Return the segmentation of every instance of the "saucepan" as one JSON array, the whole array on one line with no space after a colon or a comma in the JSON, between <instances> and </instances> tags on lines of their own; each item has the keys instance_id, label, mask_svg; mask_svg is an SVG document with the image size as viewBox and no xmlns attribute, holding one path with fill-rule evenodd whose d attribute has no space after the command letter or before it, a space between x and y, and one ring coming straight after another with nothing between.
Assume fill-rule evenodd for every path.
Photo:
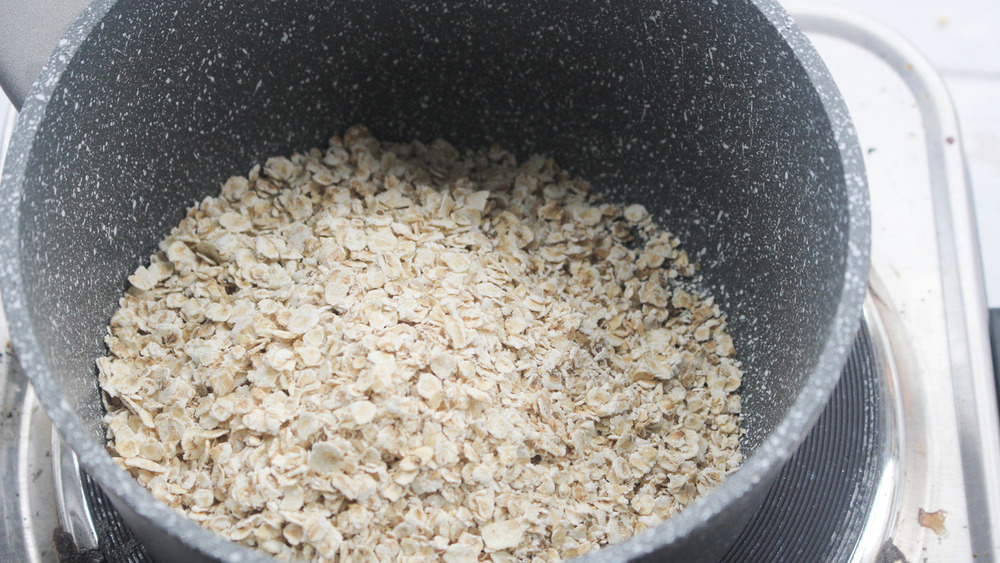
<instances>
[{"instance_id":1,"label":"saucepan","mask_svg":"<svg viewBox=\"0 0 1000 563\"><path fill-rule=\"evenodd\" d=\"M867 191L858 142L835 84L806 38L774 0L515 1L507 0L192 2L169 0L97 0L74 21L31 86L8 78L7 91L24 94L0 189L0 281L14 349L55 426L157 561L267 561L267 557L217 537L158 501L115 464L106 450L94 359L106 353L102 338L128 277L193 203L218 190L221 182L269 156L307 149L356 123L364 123L383 140L444 139L469 148L497 143L522 155L545 153L613 200L643 203L664 227L680 237L701 265L701 284L718 297L744 367L744 465L706 497L657 527L585 557L593 561L665 558L674 561L713 559L736 537L776 474L822 411L838 379L859 325L868 271L869 235ZM15 65L17 53L9 52L3 65Z\"/></svg>"}]
</instances>

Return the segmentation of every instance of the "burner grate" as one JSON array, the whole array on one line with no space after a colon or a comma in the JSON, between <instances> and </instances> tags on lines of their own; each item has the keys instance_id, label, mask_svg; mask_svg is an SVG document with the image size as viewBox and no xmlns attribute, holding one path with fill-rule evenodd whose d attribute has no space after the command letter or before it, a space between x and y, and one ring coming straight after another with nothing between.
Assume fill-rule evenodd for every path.
<instances>
[{"instance_id":1,"label":"burner grate","mask_svg":"<svg viewBox=\"0 0 1000 563\"><path fill-rule=\"evenodd\" d=\"M105 563L153 563L145 549L126 526L121 517L111 504L108 498L87 473L81 471L83 486L94 527L98 537L99 550L104 559Z\"/></svg>"},{"instance_id":2,"label":"burner grate","mask_svg":"<svg viewBox=\"0 0 1000 563\"><path fill-rule=\"evenodd\" d=\"M805 441L786 465L769 491L764 504L755 514L725 558L726 563L757 561L848 561L860 538L875 492L875 485L880 477L882 442L885 438L886 418L880 388L879 367L868 326L863 325L855 342L840 381L829 403Z\"/></svg>"}]
</instances>

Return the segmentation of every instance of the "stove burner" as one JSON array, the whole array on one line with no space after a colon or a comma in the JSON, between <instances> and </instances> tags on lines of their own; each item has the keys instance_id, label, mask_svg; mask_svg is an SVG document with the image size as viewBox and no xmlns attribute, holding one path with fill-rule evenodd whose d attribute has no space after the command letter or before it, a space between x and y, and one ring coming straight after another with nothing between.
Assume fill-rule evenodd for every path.
<instances>
[{"instance_id":1,"label":"stove burner","mask_svg":"<svg viewBox=\"0 0 1000 563\"><path fill-rule=\"evenodd\" d=\"M840 380L829 403L809 435L781 472L769 491L764 504L755 514L723 561L728 562L767 561L848 561L855 550L874 499L877 483L880 478L884 452L882 445L886 437L886 406L881 399L880 370L868 326L862 325Z\"/></svg>"},{"instance_id":2,"label":"stove burner","mask_svg":"<svg viewBox=\"0 0 1000 563\"><path fill-rule=\"evenodd\" d=\"M93 524L98 537L98 549L105 563L153 563L145 549L124 523L119 513L115 510L106 496L87 473L83 472L83 487L92 518Z\"/></svg>"}]
</instances>

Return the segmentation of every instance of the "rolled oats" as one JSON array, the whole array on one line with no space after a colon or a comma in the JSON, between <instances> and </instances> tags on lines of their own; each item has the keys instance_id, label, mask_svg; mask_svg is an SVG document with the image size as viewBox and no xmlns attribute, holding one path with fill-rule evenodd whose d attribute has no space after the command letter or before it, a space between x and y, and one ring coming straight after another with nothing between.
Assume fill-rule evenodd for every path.
<instances>
[{"instance_id":1,"label":"rolled oats","mask_svg":"<svg viewBox=\"0 0 1000 563\"><path fill-rule=\"evenodd\" d=\"M353 127L323 150L275 158L223 184L220 196L199 202L163 242L148 266L136 270L105 337L109 353L98 361L111 454L160 500L224 536L280 557L317 560L555 561L628 537L676 513L740 466L740 368L724 316L712 298L699 293L689 279L697 269L676 238L656 228L645 206L603 203L549 159L535 156L521 163L501 148L460 152L447 143L380 144L362 127Z\"/></svg>"}]
</instances>

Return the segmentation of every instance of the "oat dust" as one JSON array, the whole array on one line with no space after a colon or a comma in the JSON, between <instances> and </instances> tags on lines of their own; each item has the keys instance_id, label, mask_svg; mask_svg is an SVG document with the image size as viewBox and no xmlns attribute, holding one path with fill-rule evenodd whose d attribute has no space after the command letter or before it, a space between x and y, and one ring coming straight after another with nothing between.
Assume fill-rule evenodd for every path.
<instances>
[{"instance_id":1,"label":"oat dust","mask_svg":"<svg viewBox=\"0 0 1000 563\"><path fill-rule=\"evenodd\" d=\"M696 270L676 238L658 228L641 205L614 206L589 195L589 187L541 156L521 162L500 148L460 152L446 142L382 144L357 125L323 149L274 159L224 183L220 196L205 198L161 243L149 266L138 268L105 337L110 353L98 361L111 455L156 497L214 532L280 557L319 560L557 561L624 539L680 511L739 466L740 367L719 306L686 283Z\"/></svg>"}]
</instances>

